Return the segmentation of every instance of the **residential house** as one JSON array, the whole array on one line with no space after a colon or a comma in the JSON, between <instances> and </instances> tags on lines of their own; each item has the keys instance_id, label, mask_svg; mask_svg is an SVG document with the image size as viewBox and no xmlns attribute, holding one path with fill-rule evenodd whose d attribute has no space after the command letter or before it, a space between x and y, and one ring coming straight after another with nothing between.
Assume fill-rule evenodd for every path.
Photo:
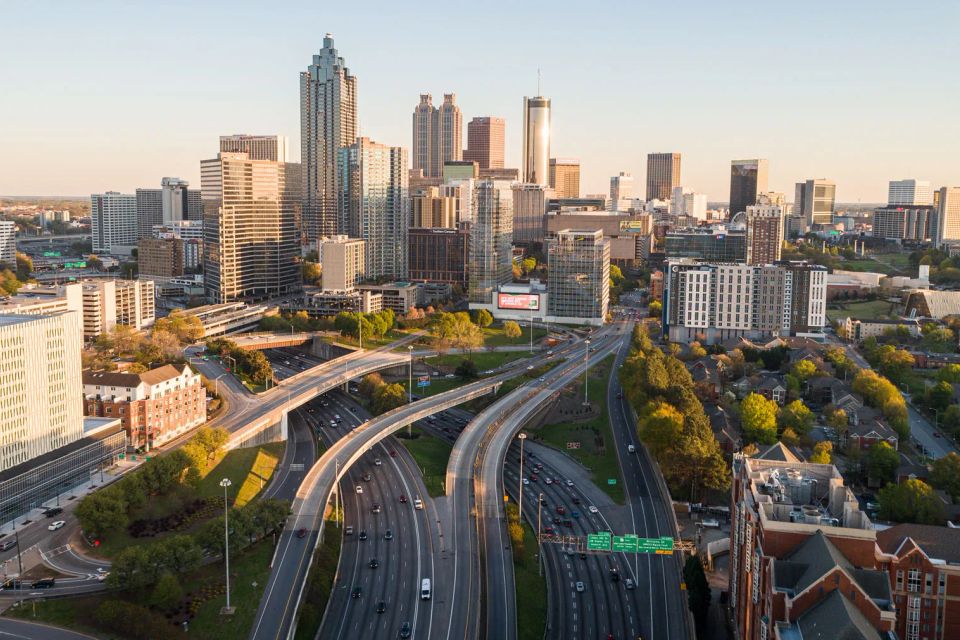
<instances>
[{"instance_id":1,"label":"residential house","mask_svg":"<svg viewBox=\"0 0 960 640\"><path fill-rule=\"evenodd\" d=\"M779 376L773 375L766 375L761 377L760 381L756 388L756 392L762 395L768 399L776 401L779 405L783 406L786 400L786 396L787 390Z\"/></svg>"},{"instance_id":2,"label":"residential house","mask_svg":"<svg viewBox=\"0 0 960 640\"><path fill-rule=\"evenodd\" d=\"M738 422L732 417L720 406L716 404L708 404L703 407L710 421L712 431L721 449L726 453L732 453L741 449L743 443L742 432Z\"/></svg>"},{"instance_id":3,"label":"residential house","mask_svg":"<svg viewBox=\"0 0 960 640\"><path fill-rule=\"evenodd\" d=\"M849 426L844 438L843 446L849 443L861 450L866 450L881 441L886 441L893 449L898 449L899 439L897 434L885 421L881 412L870 407L863 406L851 412L847 412Z\"/></svg>"},{"instance_id":4,"label":"residential house","mask_svg":"<svg viewBox=\"0 0 960 640\"><path fill-rule=\"evenodd\" d=\"M691 375L698 397L705 402L717 402L722 391L722 374L724 366L717 356L708 356L686 364Z\"/></svg>"}]
</instances>

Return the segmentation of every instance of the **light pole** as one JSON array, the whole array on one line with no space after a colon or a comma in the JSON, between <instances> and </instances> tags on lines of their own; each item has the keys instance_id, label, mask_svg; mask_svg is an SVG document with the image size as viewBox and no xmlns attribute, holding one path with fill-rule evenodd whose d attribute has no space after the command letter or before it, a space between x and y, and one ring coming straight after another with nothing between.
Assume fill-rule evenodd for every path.
<instances>
[{"instance_id":1,"label":"light pole","mask_svg":"<svg viewBox=\"0 0 960 640\"><path fill-rule=\"evenodd\" d=\"M219 484L224 490L225 533L225 566L226 588L226 607L220 611L222 615L231 615L234 611L230 605L230 581L229 558L229 536L228 513L228 508L227 489L233 484L229 478L223 478Z\"/></svg>"},{"instance_id":2,"label":"light pole","mask_svg":"<svg viewBox=\"0 0 960 640\"><path fill-rule=\"evenodd\" d=\"M585 352L585 363L584 386L584 406L589 406L588 393L588 381L589 359L589 347L591 342L590 339L586 339L585 342L586 347Z\"/></svg>"},{"instance_id":3,"label":"light pole","mask_svg":"<svg viewBox=\"0 0 960 640\"><path fill-rule=\"evenodd\" d=\"M542 577L542 568L543 564L542 557L541 525L541 520L542 500L543 494L539 492L538 497L537 533L538 547L538 575Z\"/></svg>"},{"instance_id":4,"label":"light pole","mask_svg":"<svg viewBox=\"0 0 960 640\"><path fill-rule=\"evenodd\" d=\"M214 381L215 383L215 394L218 398L219 396L218 383L219 379L227 375L226 373L219 375Z\"/></svg>"},{"instance_id":5,"label":"light pole","mask_svg":"<svg viewBox=\"0 0 960 640\"><path fill-rule=\"evenodd\" d=\"M532 304L530 306L530 353L533 354L533 346L534 324L534 308Z\"/></svg>"},{"instance_id":6,"label":"light pole","mask_svg":"<svg viewBox=\"0 0 960 640\"><path fill-rule=\"evenodd\" d=\"M413 346L409 344L408 348L409 358L409 368L408 391L408 404L412 404L412 382ZM412 438L412 423L408 425L408 438Z\"/></svg>"},{"instance_id":7,"label":"light pole","mask_svg":"<svg viewBox=\"0 0 960 640\"><path fill-rule=\"evenodd\" d=\"M520 433L518 437L520 441L520 469L519 492L519 500L518 511L521 527L522 525L522 510L523 488L523 468L524 456L523 452L524 446L524 442L527 437L525 433Z\"/></svg>"}]
</instances>

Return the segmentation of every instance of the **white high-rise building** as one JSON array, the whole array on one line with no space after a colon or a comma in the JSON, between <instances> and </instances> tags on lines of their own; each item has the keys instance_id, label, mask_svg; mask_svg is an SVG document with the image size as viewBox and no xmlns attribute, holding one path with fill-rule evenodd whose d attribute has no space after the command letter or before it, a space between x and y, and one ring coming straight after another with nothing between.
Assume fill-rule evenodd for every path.
<instances>
[{"instance_id":1,"label":"white high-rise building","mask_svg":"<svg viewBox=\"0 0 960 640\"><path fill-rule=\"evenodd\" d=\"M15 270L16 266L16 224L12 221L0 221L0 263Z\"/></svg>"},{"instance_id":2,"label":"white high-rise building","mask_svg":"<svg viewBox=\"0 0 960 640\"><path fill-rule=\"evenodd\" d=\"M267 160L287 163L288 159L288 141L286 136L271 135L233 134L235 135L219 136L220 152L239 153L246 153L251 160ZM166 178L164 180L180 180L176 178Z\"/></svg>"},{"instance_id":3,"label":"white high-rise building","mask_svg":"<svg viewBox=\"0 0 960 640\"><path fill-rule=\"evenodd\" d=\"M318 243L320 260L322 265L322 291L352 292L362 280L365 272L365 244L364 240L338 235Z\"/></svg>"},{"instance_id":4,"label":"white high-rise building","mask_svg":"<svg viewBox=\"0 0 960 640\"><path fill-rule=\"evenodd\" d=\"M681 186L673 188L671 195L671 202L670 209L671 215L678 216L689 216L701 221L706 221L707 217L707 201L706 194L698 193L692 190Z\"/></svg>"},{"instance_id":5,"label":"white high-rise building","mask_svg":"<svg viewBox=\"0 0 960 640\"><path fill-rule=\"evenodd\" d=\"M937 204L935 246L939 247L944 244L950 244L955 245L960 244L960 187L942 187L939 191Z\"/></svg>"},{"instance_id":6,"label":"white high-rise building","mask_svg":"<svg viewBox=\"0 0 960 640\"><path fill-rule=\"evenodd\" d=\"M619 174L610 178L610 200L614 203L624 200L630 200L633 196L633 177L631 173L627 172L619 172Z\"/></svg>"},{"instance_id":7,"label":"white high-rise building","mask_svg":"<svg viewBox=\"0 0 960 640\"><path fill-rule=\"evenodd\" d=\"M117 192L107 192L102 194L91 194L92 245L95 253L110 254L123 248L136 246L138 239L137 196L132 194L121 194Z\"/></svg>"},{"instance_id":8,"label":"white high-rise building","mask_svg":"<svg viewBox=\"0 0 960 640\"><path fill-rule=\"evenodd\" d=\"M161 182L162 218L162 224L169 224L175 221L181 221L189 219L189 210L187 198L189 183L179 178L173 177L164 177Z\"/></svg>"},{"instance_id":9,"label":"white high-rise building","mask_svg":"<svg viewBox=\"0 0 960 640\"><path fill-rule=\"evenodd\" d=\"M3 372L3 382L0 387L0 464L1 472L79 440L83 435L82 381L80 356L83 340L80 314L75 311L48 315L0 315L0 341L5 347L0 350L0 368Z\"/></svg>"},{"instance_id":10,"label":"white high-rise building","mask_svg":"<svg viewBox=\"0 0 960 640\"><path fill-rule=\"evenodd\" d=\"M523 141L521 178L524 183L529 183L549 186L550 174L551 100L543 97L538 96L532 98L524 97L523 110Z\"/></svg>"},{"instance_id":11,"label":"white high-rise building","mask_svg":"<svg viewBox=\"0 0 960 640\"><path fill-rule=\"evenodd\" d=\"M500 285L508 283L512 280L513 200L512 188L510 181L490 180L477 181L474 198L475 208L470 235L468 278L468 297L470 303L489 305L494 302L497 289Z\"/></svg>"},{"instance_id":12,"label":"white high-rise building","mask_svg":"<svg viewBox=\"0 0 960 640\"><path fill-rule=\"evenodd\" d=\"M931 183L928 181L912 179L889 181L888 198L888 205L901 206L913 206L917 205L924 206L931 205L933 199Z\"/></svg>"}]
</instances>

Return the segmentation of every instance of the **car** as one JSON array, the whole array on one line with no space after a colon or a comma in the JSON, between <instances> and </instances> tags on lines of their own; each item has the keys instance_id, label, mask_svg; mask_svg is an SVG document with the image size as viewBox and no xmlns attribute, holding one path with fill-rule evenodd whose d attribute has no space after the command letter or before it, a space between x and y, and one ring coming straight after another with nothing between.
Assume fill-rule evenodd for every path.
<instances>
[{"instance_id":1,"label":"car","mask_svg":"<svg viewBox=\"0 0 960 640\"><path fill-rule=\"evenodd\" d=\"M372 507L371 509L371 513L377 514L381 513L381 506L379 503L375 503Z\"/></svg>"},{"instance_id":2,"label":"car","mask_svg":"<svg viewBox=\"0 0 960 640\"><path fill-rule=\"evenodd\" d=\"M351 594L351 598L355 599L359 599L361 597L362 593L362 588L358 586L359 587L354 587Z\"/></svg>"},{"instance_id":3,"label":"car","mask_svg":"<svg viewBox=\"0 0 960 640\"><path fill-rule=\"evenodd\" d=\"M523 482L524 485L528 485L530 484L530 480L526 478L524 478L522 482Z\"/></svg>"},{"instance_id":4,"label":"car","mask_svg":"<svg viewBox=\"0 0 960 640\"><path fill-rule=\"evenodd\" d=\"M560 525L562 523L562 519L556 516L552 518L552 523L556 525Z\"/></svg>"},{"instance_id":5,"label":"car","mask_svg":"<svg viewBox=\"0 0 960 640\"><path fill-rule=\"evenodd\" d=\"M628 452L631 453L631 454L636 452L636 448L633 444L629 444L627 448Z\"/></svg>"},{"instance_id":6,"label":"car","mask_svg":"<svg viewBox=\"0 0 960 640\"><path fill-rule=\"evenodd\" d=\"M492 369L489 369L482 372L481 371L482 375L490 375L496 372Z\"/></svg>"},{"instance_id":7,"label":"car","mask_svg":"<svg viewBox=\"0 0 960 640\"><path fill-rule=\"evenodd\" d=\"M623 394L622 391L618 391L616 395L617 400L618 399L622 399L623 398Z\"/></svg>"},{"instance_id":8,"label":"car","mask_svg":"<svg viewBox=\"0 0 960 640\"><path fill-rule=\"evenodd\" d=\"M17 545L17 540L13 537L11 537L0 541L0 551L5 551Z\"/></svg>"},{"instance_id":9,"label":"car","mask_svg":"<svg viewBox=\"0 0 960 640\"><path fill-rule=\"evenodd\" d=\"M564 519L562 522L563 526L567 527L568 528L572 528L573 526L572 520L568 519Z\"/></svg>"},{"instance_id":10,"label":"car","mask_svg":"<svg viewBox=\"0 0 960 640\"><path fill-rule=\"evenodd\" d=\"M335 413L334 420L338 422L338 423L342 421L342 419L340 415Z\"/></svg>"},{"instance_id":11,"label":"car","mask_svg":"<svg viewBox=\"0 0 960 640\"><path fill-rule=\"evenodd\" d=\"M420 510L424 509L422 500L420 498L416 498L414 501L414 505L415 509Z\"/></svg>"},{"instance_id":12,"label":"car","mask_svg":"<svg viewBox=\"0 0 960 640\"><path fill-rule=\"evenodd\" d=\"M366 531L367 530L361 530L359 534L359 540L361 541L365 541L368 539L368 535Z\"/></svg>"},{"instance_id":13,"label":"car","mask_svg":"<svg viewBox=\"0 0 960 640\"><path fill-rule=\"evenodd\" d=\"M104 571L102 572L97 574L96 576L96 580L100 582L104 581L109 577L110 573L109 571Z\"/></svg>"},{"instance_id":14,"label":"car","mask_svg":"<svg viewBox=\"0 0 960 640\"><path fill-rule=\"evenodd\" d=\"M399 497L399 502L402 504L406 504L408 501L407 497L404 495L402 493Z\"/></svg>"},{"instance_id":15,"label":"car","mask_svg":"<svg viewBox=\"0 0 960 640\"><path fill-rule=\"evenodd\" d=\"M384 535L384 539L388 541L393 539L394 535L392 531L393 530L387 529Z\"/></svg>"},{"instance_id":16,"label":"car","mask_svg":"<svg viewBox=\"0 0 960 640\"><path fill-rule=\"evenodd\" d=\"M566 479L566 486L568 487L572 487L574 486L574 482L572 480L568 479L567 481Z\"/></svg>"},{"instance_id":17,"label":"car","mask_svg":"<svg viewBox=\"0 0 960 640\"><path fill-rule=\"evenodd\" d=\"M629 578L624 581L624 585L627 590L631 590L635 589L635 584L633 580Z\"/></svg>"},{"instance_id":18,"label":"car","mask_svg":"<svg viewBox=\"0 0 960 640\"><path fill-rule=\"evenodd\" d=\"M354 531L354 529L353 525L349 525L345 527L345 535L353 535Z\"/></svg>"},{"instance_id":19,"label":"car","mask_svg":"<svg viewBox=\"0 0 960 640\"><path fill-rule=\"evenodd\" d=\"M572 503L576 505L580 505L581 504L581 500L579 497L575 496L573 496L572 499Z\"/></svg>"},{"instance_id":20,"label":"car","mask_svg":"<svg viewBox=\"0 0 960 640\"><path fill-rule=\"evenodd\" d=\"M357 494L363 494L363 487L359 485L357 485L355 490Z\"/></svg>"},{"instance_id":21,"label":"car","mask_svg":"<svg viewBox=\"0 0 960 640\"><path fill-rule=\"evenodd\" d=\"M565 507L562 505L557 505L555 509L555 512L559 515L565 515L566 511Z\"/></svg>"},{"instance_id":22,"label":"car","mask_svg":"<svg viewBox=\"0 0 960 640\"><path fill-rule=\"evenodd\" d=\"M573 518L577 519L581 516L580 515L579 511L575 511L575 510L571 512L572 519Z\"/></svg>"},{"instance_id":23,"label":"car","mask_svg":"<svg viewBox=\"0 0 960 640\"><path fill-rule=\"evenodd\" d=\"M397 454L395 450L390 450L389 453L390 457L394 457L393 458L397 457Z\"/></svg>"},{"instance_id":24,"label":"car","mask_svg":"<svg viewBox=\"0 0 960 640\"><path fill-rule=\"evenodd\" d=\"M546 534L551 535L554 533L554 528L549 526L544 528L543 532Z\"/></svg>"},{"instance_id":25,"label":"car","mask_svg":"<svg viewBox=\"0 0 960 640\"><path fill-rule=\"evenodd\" d=\"M386 603L383 601L379 601L376 608L376 613L380 614L384 613L386 609Z\"/></svg>"},{"instance_id":26,"label":"car","mask_svg":"<svg viewBox=\"0 0 960 640\"><path fill-rule=\"evenodd\" d=\"M530 478L531 482L538 482L539 478L540 477L536 474L531 474L529 480Z\"/></svg>"},{"instance_id":27,"label":"car","mask_svg":"<svg viewBox=\"0 0 960 640\"><path fill-rule=\"evenodd\" d=\"M61 507L52 507L47 509L42 513L49 518L58 515L64 511Z\"/></svg>"},{"instance_id":28,"label":"car","mask_svg":"<svg viewBox=\"0 0 960 640\"><path fill-rule=\"evenodd\" d=\"M306 536L307 532L306 528L299 528L297 532L297 537L302 539Z\"/></svg>"},{"instance_id":29,"label":"car","mask_svg":"<svg viewBox=\"0 0 960 640\"><path fill-rule=\"evenodd\" d=\"M329 424L331 428L336 428L337 425L335 421L331 420Z\"/></svg>"},{"instance_id":30,"label":"car","mask_svg":"<svg viewBox=\"0 0 960 640\"><path fill-rule=\"evenodd\" d=\"M584 592L585 590L585 586L583 582L581 581L577 581L575 587L577 592Z\"/></svg>"},{"instance_id":31,"label":"car","mask_svg":"<svg viewBox=\"0 0 960 640\"><path fill-rule=\"evenodd\" d=\"M400 629L399 633L399 637L403 639L410 638L411 636L411 626L409 622L404 622Z\"/></svg>"},{"instance_id":32,"label":"car","mask_svg":"<svg viewBox=\"0 0 960 640\"><path fill-rule=\"evenodd\" d=\"M375 558L374 558L369 561L368 565L371 569L375 569L379 567L379 563L377 559Z\"/></svg>"},{"instance_id":33,"label":"car","mask_svg":"<svg viewBox=\"0 0 960 640\"><path fill-rule=\"evenodd\" d=\"M549 477L545 477L545 479L544 480L547 485L552 485L554 481L553 480L553 479Z\"/></svg>"},{"instance_id":34,"label":"car","mask_svg":"<svg viewBox=\"0 0 960 640\"><path fill-rule=\"evenodd\" d=\"M609 570L611 581L615 582L619 582L620 580L620 575L618 570L616 567L612 568Z\"/></svg>"},{"instance_id":35,"label":"car","mask_svg":"<svg viewBox=\"0 0 960 640\"><path fill-rule=\"evenodd\" d=\"M48 528L49 531L55 531L61 528L66 525L65 521L59 520L61 521L56 521L49 525Z\"/></svg>"},{"instance_id":36,"label":"car","mask_svg":"<svg viewBox=\"0 0 960 640\"><path fill-rule=\"evenodd\" d=\"M941 434L938 432L934 431L933 434L934 437L937 438L941 438Z\"/></svg>"},{"instance_id":37,"label":"car","mask_svg":"<svg viewBox=\"0 0 960 640\"><path fill-rule=\"evenodd\" d=\"M586 554L581 552L578 557L582 560L586 560L587 556Z\"/></svg>"},{"instance_id":38,"label":"car","mask_svg":"<svg viewBox=\"0 0 960 640\"><path fill-rule=\"evenodd\" d=\"M368 482L370 482L372 478L371 474L368 472L362 476L363 481Z\"/></svg>"},{"instance_id":39,"label":"car","mask_svg":"<svg viewBox=\"0 0 960 640\"><path fill-rule=\"evenodd\" d=\"M546 380L545 377L540 377L539 380L539 382L543 383L547 381Z\"/></svg>"},{"instance_id":40,"label":"car","mask_svg":"<svg viewBox=\"0 0 960 640\"><path fill-rule=\"evenodd\" d=\"M588 511L592 514L597 514L599 511L597 507L593 505L588 506Z\"/></svg>"},{"instance_id":41,"label":"car","mask_svg":"<svg viewBox=\"0 0 960 640\"><path fill-rule=\"evenodd\" d=\"M444 378L449 379L455 378L455 374L449 373L444 376Z\"/></svg>"},{"instance_id":42,"label":"car","mask_svg":"<svg viewBox=\"0 0 960 640\"><path fill-rule=\"evenodd\" d=\"M31 589L53 588L55 585L55 579L51 577L52 578L44 578L34 581L31 585Z\"/></svg>"},{"instance_id":43,"label":"car","mask_svg":"<svg viewBox=\"0 0 960 640\"><path fill-rule=\"evenodd\" d=\"M526 369L528 371L532 371L534 368L534 366L532 365L528 365Z\"/></svg>"},{"instance_id":44,"label":"car","mask_svg":"<svg viewBox=\"0 0 960 640\"><path fill-rule=\"evenodd\" d=\"M374 462L375 466L382 466L382 462L380 458L376 458Z\"/></svg>"}]
</instances>

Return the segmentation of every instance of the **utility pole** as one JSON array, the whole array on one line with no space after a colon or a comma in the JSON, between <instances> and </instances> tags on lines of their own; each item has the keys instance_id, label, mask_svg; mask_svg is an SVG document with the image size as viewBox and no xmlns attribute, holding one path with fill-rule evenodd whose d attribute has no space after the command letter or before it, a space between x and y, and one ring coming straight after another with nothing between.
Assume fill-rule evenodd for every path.
<instances>
[{"instance_id":1,"label":"utility pole","mask_svg":"<svg viewBox=\"0 0 960 640\"><path fill-rule=\"evenodd\" d=\"M533 354L533 347L534 325L534 310L532 304L530 307L531 314L530 312L530 353Z\"/></svg>"},{"instance_id":2,"label":"utility pole","mask_svg":"<svg viewBox=\"0 0 960 640\"><path fill-rule=\"evenodd\" d=\"M412 354L413 350L413 346L409 344L408 348L409 358L409 367L408 390L408 404L412 404L412 371L413 359ZM412 422L406 426L408 426L408 438L412 438Z\"/></svg>"},{"instance_id":3,"label":"utility pole","mask_svg":"<svg viewBox=\"0 0 960 640\"><path fill-rule=\"evenodd\" d=\"M335 520L338 530L340 527L340 512L339 495L340 491L339 470L339 460L338 457L335 461L335 482L336 486L335 495Z\"/></svg>"},{"instance_id":4,"label":"utility pole","mask_svg":"<svg viewBox=\"0 0 960 640\"><path fill-rule=\"evenodd\" d=\"M225 533L225 566L226 588L226 607L221 612L221 614L230 615L234 612L230 604L230 581L229 558L229 536L228 513L228 506L227 489L233 484L229 478L223 478L219 484L224 490Z\"/></svg>"},{"instance_id":5,"label":"utility pole","mask_svg":"<svg viewBox=\"0 0 960 640\"><path fill-rule=\"evenodd\" d=\"M542 553L541 530L541 521L542 501L543 493L538 493L537 528L538 552L538 576L542 576L542 568L543 566Z\"/></svg>"},{"instance_id":6,"label":"utility pole","mask_svg":"<svg viewBox=\"0 0 960 640\"><path fill-rule=\"evenodd\" d=\"M585 353L585 363L584 386L584 406L589 406L588 391L588 382L589 360L589 349L591 341L588 339L584 341L586 346Z\"/></svg>"},{"instance_id":7,"label":"utility pole","mask_svg":"<svg viewBox=\"0 0 960 640\"><path fill-rule=\"evenodd\" d=\"M524 442L527 437L525 433L520 433L518 437L520 441L520 470L519 493L519 500L518 511L521 527L523 523L522 516L523 483L523 469L524 457L523 452L524 446Z\"/></svg>"}]
</instances>

